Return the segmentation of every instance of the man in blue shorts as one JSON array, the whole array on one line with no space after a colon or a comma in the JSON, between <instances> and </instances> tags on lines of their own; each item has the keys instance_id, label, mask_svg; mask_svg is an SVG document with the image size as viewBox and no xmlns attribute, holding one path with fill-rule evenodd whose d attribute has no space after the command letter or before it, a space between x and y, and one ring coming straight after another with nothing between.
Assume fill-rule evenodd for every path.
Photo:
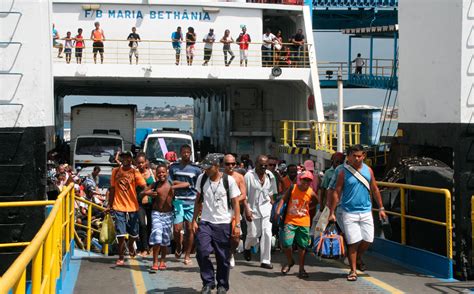
<instances>
[{"instance_id":1,"label":"man in blue shorts","mask_svg":"<svg viewBox=\"0 0 474 294\"><path fill-rule=\"evenodd\" d=\"M173 184L173 188L175 192L174 210L175 210L174 228L173 233L176 247L175 250L175 257L179 259L183 251L185 252L184 263L186 265L190 265L191 263L190 255L192 250L194 240L194 236L192 228L192 222L194 210L194 203L197 195L196 184L197 178L202 172L200 167L191 162L192 148L188 145L184 145L180 147L181 160L169 166L169 177Z\"/></svg>"},{"instance_id":2,"label":"man in blue shorts","mask_svg":"<svg viewBox=\"0 0 474 294\"><path fill-rule=\"evenodd\" d=\"M181 44L182 40L183 42L183 36L181 31L181 27L177 27L177 28L176 32L173 32L171 36L172 42L172 46L173 48L176 52L176 65L179 65L180 58Z\"/></svg>"},{"instance_id":3,"label":"man in blue shorts","mask_svg":"<svg viewBox=\"0 0 474 294\"><path fill-rule=\"evenodd\" d=\"M115 225L117 233L117 237L119 242L119 258L116 262L116 266L123 266L125 262L124 258L125 248L125 237L128 233L128 244L129 252L131 257L135 257L135 252L133 244L138 236L139 225L138 222L138 215L139 205L137 199L137 195L136 191L137 187L146 188L146 182L138 170L132 167L132 160L133 156L131 151L126 151L121 154L121 166L113 169L110 182L110 186L109 203L106 210L107 213L112 210L115 218Z\"/></svg>"}]
</instances>

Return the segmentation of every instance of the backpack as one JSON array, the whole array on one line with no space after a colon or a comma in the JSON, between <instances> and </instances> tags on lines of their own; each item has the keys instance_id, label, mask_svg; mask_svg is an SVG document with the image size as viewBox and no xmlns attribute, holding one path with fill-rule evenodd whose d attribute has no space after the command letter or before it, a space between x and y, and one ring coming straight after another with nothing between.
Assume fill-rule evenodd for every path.
<instances>
[{"instance_id":1,"label":"backpack","mask_svg":"<svg viewBox=\"0 0 474 294\"><path fill-rule=\"evenodd\" d=\"M333 259L337 259L345 257L344 241L339 226L335 222L329 224L323 232L314 241L314 245L313 250L316 255L322 258Z\"/></svg>"},{"instance_id":2,"label":"backpack","mask_svg":"<svg viewBox=\"0 0 474 294\"><path fill-rule=\"evenodd\" d=\"M227 205L229 211L232 207L232 203L230 195L229 186L229 175L223 173L223 185L227 195ZM200 190L201 192L199 198L200 196L199 202L202 203L203 201L203 194L204 186L206 182L208 179L208 175L205 173L203 173L203 174L200 185Z\"/></svg>"}]
</instances>

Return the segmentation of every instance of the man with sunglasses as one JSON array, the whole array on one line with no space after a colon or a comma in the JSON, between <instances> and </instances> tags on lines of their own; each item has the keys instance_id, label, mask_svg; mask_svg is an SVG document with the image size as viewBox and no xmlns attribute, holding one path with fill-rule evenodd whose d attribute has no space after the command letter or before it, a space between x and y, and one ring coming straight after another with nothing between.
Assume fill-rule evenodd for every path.
<instances>
[{"instance_id":1,"label":"man with sunglasses","mask_svg":"<svg viewBox=\"0 0 474 294\"><path fill-rule=\"evenodd\" d=\"M224 158L224 172L235 180L240 190L241 194L239 200L240 203L247 198L246 193L246 188L244 178L244 176L239 173L235 171L237 164L235 156L231 154L227 154ZM230 267L233 268L235 264L234 254L239 242L231 242L231 248ZM251 219L251 212L245 209L245 214L247 218ZM233 222L240 225L240 219L235 219L234 217Z\"/></svg>"},{"instance_id":2,"label":"man with sunglasses","mask_svg":"<svg viewBox=\"0 0 474 294\"><path fill-rule=\"evenodd\" d=\"M260 257L261 267L267 269L272 269L271 256L272 224L270 219L273 201L273 195L278 193L275 177L271 172L267 170L268 164L268 157L264 155L259 155L256 160L256 165L255 169L248 172L244 177L247 190L247 200L244 200L245 209L251 211L251 218L247 220L247 233L245 245L244 256L247 261L251 261L251 255L250 251L251 247L257 245L260 237Z\"/></svg>"}]
</instances>

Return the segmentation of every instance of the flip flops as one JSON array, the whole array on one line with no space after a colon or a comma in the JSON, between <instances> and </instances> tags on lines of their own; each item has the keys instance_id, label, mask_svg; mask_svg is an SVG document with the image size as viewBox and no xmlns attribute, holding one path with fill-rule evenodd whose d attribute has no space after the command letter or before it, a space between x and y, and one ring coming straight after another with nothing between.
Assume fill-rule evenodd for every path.
<instances>
[{"instance_id":1,"label":"flip flops","mask_svg":"<svg viewBox=\"0 0 474 294\"><path fill-rule=\"evenodd\" d=\"M174 252L175 256L176 260L177 259L181 258L182 252L182 251L175 250L175 254Z\"/></svg>"},{"instance_id":2,"label":"flip flops","mask_svg":"<svg viewBox=\"0 0 474 294\"><path fill-rule=\"evenodd\" d=\"M292 262L291 264L287 264L282 267L281 272L282 274L286 275L291 269L294 265L296 263Z\"/></svg>"},{"instance_id":3,"label":"flip flops","mask_svg":"<svg viewBox=\"0 0 474 294\"><path fill-rule=\"evenodd\" d=\"M149 270L150 273L155 273L160 269L158 265L159 264L153 264L151 268Z\"/></svg>"},{"instance_id":4,"label":"flip flops","mask_svg":"<svg viewBox=\"0 0 474 294\"><path fill-rule=\"evenodd\" d=\"M182 262L186 265L192 265L192 260L190 259L186 259Z\"/></svg>"},{"instance_id":5,"label":"flip flops","mask_svg":"<svg viewBox=\"0 0 474 294\"><path fill-rule=\"evenodd\" d=\"M126 262L122 259L118 259L115 263L116 266L123 266L125 263Z\"/></svg>"},{"instance_id":6,"label":"flip flops","mask_svg":"<svg viewBox=\"0 0 474 294\"><path fill-rule=\"evenodd\" d=\"M365 264L364 265L363 261L358 261L356 265L357 269L363 272L367 270L367 268Z\"/></svg>"},{"instance_id":7,"label":"flip flops","mask_svg":"<svg viewBox=\"0 0 474 294\"><path fill-rule=\"evenodd\" d=\"M308 273L304 270L300 270L302 271L299 271L298 277L301 279L305 279L309 277Z\"/></svg>"},{"instance_id":8,"label":"flip flops","mask_svg":"<svg viewBox=\"0 0 474 294\"><path fill-rule=\"evenodd\" d=\"M356 273L357 272L351 271L347 277L347 281L349 281L353 282L357 281L358 277Z\"/></svg>"},{"instance_id":9,"label":"flip flops","mask_svg":"<svg viewBox=\"0 0 474 294\"><path fill-rule=\"evenodd\" d=\"M166 263L161 263L158 268L160 271L166 270L167 268L167 267Z\"/></svg>"}]
</instances>

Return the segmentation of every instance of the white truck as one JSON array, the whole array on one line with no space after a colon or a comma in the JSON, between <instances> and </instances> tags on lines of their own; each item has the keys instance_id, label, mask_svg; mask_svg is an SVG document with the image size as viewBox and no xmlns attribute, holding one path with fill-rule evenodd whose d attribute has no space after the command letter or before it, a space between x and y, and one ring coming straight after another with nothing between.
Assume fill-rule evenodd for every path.
<instances>
[{"instance_id":1,"label":"white truck","mask_svg":"<svg viewBox=\"0 0 474 294\"><path fill-rule=\"evenodd\" d=\"M180 149L184 144L191 146L191 161L194 162L196 157L194 148L193 139L191 133L183 131L179 131L179 129L164 128L163 130L159 130L152 133L148 135L145 141L143 149L147 157L150 161L155 163L165 158L166 153L169 152L174 151L179 158L180 155Z\"/></svg>"},{"instance_id":2,"label":"white truck","mask_svg":"<svg viewBox=\"0 0 474 294\"><path fill-rule=\"evenodd\" d=\"M118 150L130 150L135 141L136 117L136 105L104 104L82 104L71 107L71 156L73 168L97 165L111 165L110 159Z\"/></svg>"}]
</instances>

